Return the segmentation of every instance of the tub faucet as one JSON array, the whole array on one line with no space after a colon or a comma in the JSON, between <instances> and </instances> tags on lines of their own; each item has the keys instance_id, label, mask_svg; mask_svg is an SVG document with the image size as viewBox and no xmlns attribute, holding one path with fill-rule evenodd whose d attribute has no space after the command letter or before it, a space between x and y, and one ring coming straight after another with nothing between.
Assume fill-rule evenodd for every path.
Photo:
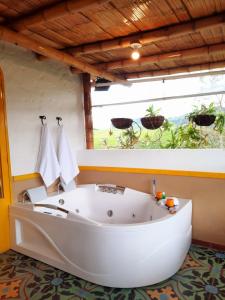
<instances>
[{"instance_id":1,"label":"tub faucet","mask_svg":"<svg viewBox=\"0 0 225 300\"><path fill-rule=\"evenodd\" d=\"M29 197L27 193L27 191L26 191L22 193L22 197L17 201L23 204L28 203L26 202L30 202Z\"/></svg>"},{"instance_id":2,"label":"tub faucet","mask_svg":"<svg viewBox=\"0 0 225 300\"><path fill-rule=\"evenodd\" d=\"M152 180L152 193L155 198L156 195L156 180L154 177Z\"/></svg>"}]
</instances>

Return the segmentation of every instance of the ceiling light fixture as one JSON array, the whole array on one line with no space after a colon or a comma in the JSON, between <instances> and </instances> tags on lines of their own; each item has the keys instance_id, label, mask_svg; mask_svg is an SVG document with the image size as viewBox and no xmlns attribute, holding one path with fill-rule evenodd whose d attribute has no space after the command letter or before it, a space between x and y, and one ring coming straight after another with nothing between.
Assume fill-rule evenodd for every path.
<instances>
[{"instance_id":1,"label":"ceiling light fixture","mask_svg":"<svg viewBox=\"0 0 225 300\"><path fill-rule=\"evenodd\" d=\"M140 54L139 50L142 46L143 45L139 42L141 41L134 41L130 43L130 45L133 50L131 54L131 58L134 60L138 60L140 58Z\"/></svg>"}]
</instances>

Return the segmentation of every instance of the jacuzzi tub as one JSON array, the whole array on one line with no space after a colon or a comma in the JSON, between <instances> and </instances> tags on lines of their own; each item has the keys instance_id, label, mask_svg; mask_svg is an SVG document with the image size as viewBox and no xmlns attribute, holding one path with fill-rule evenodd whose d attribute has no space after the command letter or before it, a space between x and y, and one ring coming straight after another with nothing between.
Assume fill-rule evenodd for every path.
<instances>
[{"instance_id":1,"label":"jacuzzi tub","mask_svg":"<svg viewBox=\"0 0 225 300\"><path fill-rule=\"evenodd\" d=\"M10 206L11 240L12 249L56 267L84 279L101 285L113 287L138 287L157 283L168 278L178 271L184 260L190 246L192 228L191 224L192 206L191 200L180 200L180 205L177 214L171 215L165 207L159 207L151 195L126 188L123 195L96 191L94 185L79 186L76 190L51 197L39 202L37 207L31 204L15 204ZM62 211L54 208L59 206Z\"/></svg>"}]
</instances>

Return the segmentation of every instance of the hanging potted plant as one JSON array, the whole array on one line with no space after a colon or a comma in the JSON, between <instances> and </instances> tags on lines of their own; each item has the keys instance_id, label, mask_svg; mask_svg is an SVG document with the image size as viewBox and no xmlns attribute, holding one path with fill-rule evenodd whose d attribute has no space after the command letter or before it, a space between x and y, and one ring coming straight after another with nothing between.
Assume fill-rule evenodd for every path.
<instances>
[{"instance_id":1,"label":"hanging potted plant","mask_svg":"<svg viewBox=\"0 0 225 300\"><path fill-rule=\"evenodd\" d=\"M147 129L154 130L159 128L162 126L165 119L164 116L160 115L159 114L160 109L156 110L155 111L153 105L150 105L147 109L146 111L147 113L145 117L141 118L141 120L142 126L146 128Z\"/></svg>"},{"instance_id":2,"label":"hanging potted plant","mask_svg":"<svg viewBox=\"0 0 225 300\"><path fill-rule=\"evenodd\" d=\"M113 126L118 129L127 129L131 127L133 122L133 120L129 118L112 118L111 121Z\"/></svg>"},{"instance_id":3,"label":"hanging potted plant","mask_svg":"<svg viewBox=\"0 0 225 300\"><path fill-rule=\"evenodd\" d=\"M107 137L103 139L103 146L107 148L108 149L114 148L129 149L133 149L138 142L141 135L142 129L140 125L135 121L131 119L121 118L113 118L115 119L111 119L113 126L119 129L123 129L119 132L117 131L114 133L112 129L110 129L108 135L108 139ZM114 134L114 137L117 141L117 143L110 143L110 137L113 136ZM129 126L129 128L126 127Z\"/></svg>"},{"instance_id":4,"label":"hanging potted plant","mask_svg":"<svg viewBox=\"0 0 225 300\"><path fill-rule=\"evenodd\" d=\"M204 105L200 105L202 106L199 108L195 106L193 111L189 114L187 116L188 120L193 123L193 121L196 125L201 126L209 126L213 124L215 122L216 118L216 109L214 105L214 103L210 103L210 104L208 107Z\"/></svg>"}]
</instances>

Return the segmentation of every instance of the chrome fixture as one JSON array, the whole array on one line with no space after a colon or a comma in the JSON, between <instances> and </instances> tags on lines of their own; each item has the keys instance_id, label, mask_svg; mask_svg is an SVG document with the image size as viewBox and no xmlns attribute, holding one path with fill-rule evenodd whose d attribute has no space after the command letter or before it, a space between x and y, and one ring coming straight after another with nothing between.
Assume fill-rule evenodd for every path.
<instances>
[{"instance_id":1,"label":"chrome fixture","mask_svg":"<svg viewBox=\"0 0 225 300\"><path fill-rule=\"evenodd\" d=\"M107 213L107 214L110 218L111 216L112 218L113 212L112 210L108 210Z\"/></svg>"},{"instance_id":2,"label":"chrome fixture","mask_svg":"<svg viewBox=\"0 0 225 300\"><path fill-rule=\"evenodd\" d=\"M23 191L22 198L18 200L18 202L22 203L25 204L23 203L27 203L31 202L29 199L29 197L27 193L27 191L25 191L24 193Z\"/></svg>"},{"instance_id":3,"label":"chrome fixture","mask_svg":"<svg viewBox=\"0 0 225 300\"><path fill-rule=\"evenodd\" d=\"M97 184L96 186L98 191L103 192L111 193L115 194L120 193L118 194L123 194L125 190L125 187L115 185L111 184Z\"/></svg>"},{"instance_id":4,"label":"chrome fixture","mask_svg":"<svg viewBox=\"0 0 225 300\"><path fill-rule=\"evenodd\" d=\"M60 205L64 205L65 201L64 199L59 199L59 201L58 201Z\"/></svg>"},{"instance_id":5,"label":"chrome fixture","mask_svg":"<svg viewBox=\"0 0 225 300\"><path fill-rule=\"evenodd\" d=\"M154 177L152 180L152 193L155 198L156 195L156 180Z\"/></svg>"}]
</instances>

